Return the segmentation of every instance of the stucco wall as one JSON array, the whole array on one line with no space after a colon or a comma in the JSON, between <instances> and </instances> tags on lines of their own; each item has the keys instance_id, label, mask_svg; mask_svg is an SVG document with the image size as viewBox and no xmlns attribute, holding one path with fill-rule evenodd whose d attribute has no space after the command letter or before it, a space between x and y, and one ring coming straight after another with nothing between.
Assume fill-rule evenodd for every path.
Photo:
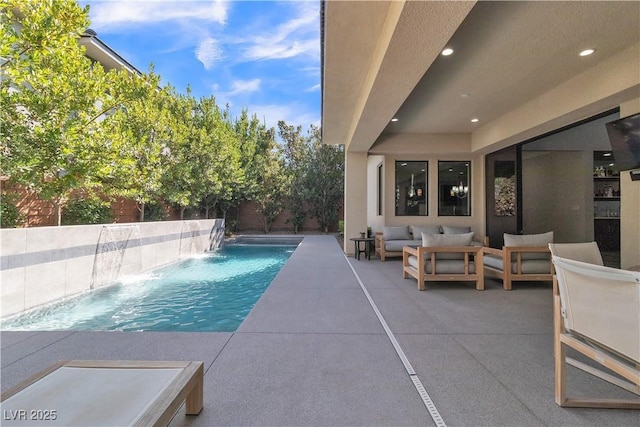
<instances>
[{"instance_id":1,"label":"stucco wall","mask_svg":"<svg viewBox=\"0 0 640 427\"><path fill-rule=\"evenodd\" d=\"M124 248L119 274L136 274L177 261L183 255L219 246L224 234L224 219L206 220L148 222L144 223L29 228L0 230L0 239L2 254L0 258L1 306L0 315L3 317L88 290L102 284L94 275L98 253L116 253L115 245ZM104 243L110 240L114 242L110 247Z\"/></svg>"},{"instance_id":2,"label":"stucco wall","mask_svg":"<svg viewBox=\"0 0 640 427\"><path fill-rule=\"evenodd\" d=\"M371 155L368 170L368 190L369 198L375 198L375 190L377 186L376 167L382 160L384 171L384 209L381 217L375 215L375 201L368 201L368 221L374 232L381 231L383 226L418 225L470 226L478 239L483 239L485 234L484 223L485 213L484 157L470 152L470 134L460 134L425 135L417 134L409 135L400 134L396 135L388 135L370 150ZM395 216L395 161L425 161L429 162L428 183L428 216ZM438 161L471 161L471 216L438 216Z\"/></svg>"}]
</instances>

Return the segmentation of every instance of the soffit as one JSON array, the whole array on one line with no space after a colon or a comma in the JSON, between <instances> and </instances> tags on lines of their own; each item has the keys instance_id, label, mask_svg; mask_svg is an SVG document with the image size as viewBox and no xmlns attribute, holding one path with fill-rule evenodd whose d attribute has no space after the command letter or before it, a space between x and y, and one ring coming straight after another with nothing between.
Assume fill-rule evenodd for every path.
<instances>
[{"instance_id":1,"label":"soffit","mask_svg":"<svg viewBox=\"0 0 640 427\"><path fill-rule=\"evenodd\" d=\"M323 108L323 139L329 143L345 143L349 151L367 151L382 134L469 133L490 122L640 41L640 2L463 2L453 1L431 2L406 2L396 21L383 20L382 15L390 10L388 2L328 2L325 20L325 48ZM392 34L386 44L380 42L380 22L392 27ZM384 50L382 60L372 69L370 54ZM596 54L580 58L577 53L587 47L597 48ZM445 45L455 48L454 56L442 57L439 53ZM373 74L369 87L365 85L367 74ZM477 125L470 122L471 117L479 117ZM398 122L388 123L395 116L400 117ZM469 98L460 98L463 93L469 94ZM376 13L367 14L369 8Z\"/></svg>"},{"instance_id":2,"label":"soffit","mask_svg":"<svg viewBox=\"0 0 640 427\"><path fill-rule=\"evenodd\" d=\"M354 112L363 90L363 85L370 70L377 47L381 29L384 25L391 3L382 1L364 2L336 1L326 1L325 5L323 106L322 116L323 126L323 139L333 144L344 144L354 119Z\"/></svg>"},{"instance_id":3,"label":"soffit","mask_svg":"<svg viewBox=\"0 0 640 427\"><path fill-rule=\"evenodd\" d=\"M498 118L510 111L602 61L640 41L640 3L633 2L479 2L447 45L456 50L450 57L440 56L426 73L397 114L400 120L387 126L386 133L431 133L472 132L477 128ZM596 48L596 53L586 57L577 56L579 52L590 47ZM477 124L469 122L474 116L480 120Z\"/></svg>"},{"instance_id":4,"label":"soffit","mask_svg":"<svg viewBox=\"0 0 640 427\"><path fill-rule=\"evenodd\" d=\"M355 2L327 1L325 5L323 114L323 140L327 143L343 143L351 151L367 151L424 73L473 6L474 2L439 2L393 1Z\"/></svg>"}]
</instances>

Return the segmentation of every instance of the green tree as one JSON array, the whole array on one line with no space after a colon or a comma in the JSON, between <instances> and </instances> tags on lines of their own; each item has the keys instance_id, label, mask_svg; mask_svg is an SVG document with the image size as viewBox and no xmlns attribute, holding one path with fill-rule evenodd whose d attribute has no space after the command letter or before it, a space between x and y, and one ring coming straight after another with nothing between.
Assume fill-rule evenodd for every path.
<instances>
[{"instance_id":1,"label":"green tree","mask_svg":"<svg viewBox=\"0 0 640 427\"><path fill-rule=\"evenodd\" d=\"M244 177L242 185L233 188L229 199L224 201L225 205L230 207L237 206L243 201L252 201L256 199L262 191L263 173L265 165L272 155L271 151L275 149L275 141L273 138L273 130L268 130L265 124L261 123L254 114L251 117L246 109L241 112L240 116L233 124L240 154L239 163ZM236 226L239 226L237 219Z\"/></svg>"},{"instance_id":2,"label":"green tree","mask_svg":"<svg viewBox=\"0 0 640 427\"><path fill-rule=\"evenodd\" d=\"M106 73L100 65L92 63L84 54L84 49L76 42L88 25L88 8L81 9L74 0L2 0L0 4L0 56L1 60L0 97L0 149L3 153L2 174L38 194L40 198L52 201L56 208L57 224L60 225L62 208L73 192L78 189L98 188L107 158L105 148L93 136L99 132L101 117L121 102L116 92L108 90L109 79L120 72L112 71Z\"/></svg>"},{"instance_id":3,"label":"green tree","mask_svg":"<svg viewBox=\"0 0 640 427\"><path fill-rule=\"evenodd\" d=\"M240 194L240 190L244 184L244 172L241 166L241 155L238 137L229 120L227 110L221 111L215 101L214 96L200 99L198 115L201 121L199 126L202 134L201 139L202 143L201 150L205 154L200 157L203 162L199 179L201 187L200 198L201 204L205 209L205 216L209 217L209 210L221 209L225 218L228 208L235 204Z\"/></svg>"},{"instance_id":4,"label":"green tree","mask_svg":"<svg viewBox=\"0 0 640 427\"><path fill-rule=\"evenodd\" d=\"M306 175L308 168L307 164L309 157L309 147L302 133L302 126L297 126L287 125L285 121L278 121L279 134L283 142L282 147L285 163L284 169L285 173L282 178L285 182L286 188L287 206L290 216L286 221L292 224L294 233L297 234L307 215L305 205L307 192L305 187Z\"/></svg>"},{"instance_id":5,"label":"green tree","mask_svg":"<svg viewBox=\"0 0 640 427\"><path fill-rule=\"evenodd\" d=\"M243 150L243 157L245 168L245 173L249 178L245 196L247 200L253 200L257 206L256 211L262 215L265 234L269 232L274 221L284 208L287 186L285 177L284 160L281 151L275 142L275 130L259 123L255 115L249 123L248 134L250 138L245 139L245 145L248 149L247 153Z\"/></svg>"},{"instance_id":6,"label":"green tree","mask_svg":"<svg viewBox=\"0 0 640 427\"><path fill-rule=\"evenodd\" d=\"M329 145L322 143L319 127L312 126L309 133L309 140L312 146L308 164L308 171L306 178L307 199L310 205L311 215L317 219L322 230L327 233L330 227L336 225L338 220L338 213L344 197L344 147L340 145Z\"/></svg>"},{"instance_id":7,"label":"green tree","mask_svg":"<svg viewBox=\"0 0 640 427\"><path fill-rule=\"evenodd\" d=\"M285 200L287 188L286 182L283 178L284 172L284 162L277 152L270 152L268 156L262 164L263 169L254 199L257 205L257 212L262 215L265 234L269 232L274 221L285 207Z\"/></svg>"},{"instance_id":8,"label":"green tree","mask_svg":"<svg viewBox=\"0 0 640 427\"><path fill-rule=\"evenodd\" d=\"M196 125L194 114L196 106L196 101L191 95L189 87L186 95L177 94L172 88L168 94L168 105L169 113L166 118L171 137L166 142L165 153L171 153L166 156L166 171L160 178L159 192L165 200L178 206L180 213L180 219L184 219L184 214L186 209L198 203L199 191L199 182L198 178L202 164L200 160L201 153L199 151L202 145L199 139L200 133Z\"/></svg>"},{"instance_id":9,"label":"green tree","mask_svg":"<svg viewBox=\"0 0 640 427\"><path fill-rule=\"evenodd\" d=\"M105 190L111 195L116 195L135 200L140 214L140 221L144 221L145 204L159 201L162 195L162 177L167 173L172 156L171 145L176 133L171 107L175 103L171 86L159 87L160 79L151 68L150 72L139 76L131 76L117 82L120 89L128 100L122 107L114 111L102 124L101 143L113 156L104 174Z\"/></svg>"}]
</instances>

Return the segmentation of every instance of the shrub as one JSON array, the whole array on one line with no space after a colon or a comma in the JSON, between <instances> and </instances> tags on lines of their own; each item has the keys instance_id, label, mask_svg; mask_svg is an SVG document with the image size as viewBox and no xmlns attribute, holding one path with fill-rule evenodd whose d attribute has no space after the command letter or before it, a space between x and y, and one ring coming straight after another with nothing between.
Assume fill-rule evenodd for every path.
<instances>
[{"instance_id":1,"label":"shrub","mask_svg":"<svg viewBox=\"0 0 640 427\"><path fill-rule=\"evenodd\" d=\"M0 228L13 228L17 227L23 223L24 219L15 204L17 200L17 195L13 194L2 194L0 198Z\"/></svg>"},{"instance_id":2,"label":"shrub","mask_svg":"<svg viewBox=\"0 0 640 427\"><path fill-rule=\"evenodd\" d=\"M68 225L100 224L114 222L110 207L110 203L97 198L87 198L85 199L76 199L71 201L63 208L62 217L62 225Z\"/></svg>"},{"instance_id":3,"label":"shrub","mask_svg":"<svg viewBox=\"0 0 640 427\"><path fill-rule=\"evenodd\" d=\"M144 205L145 212L144 213L144 221L147 222L158 221L162 221L168 218L169 216L166 211L164 207L159 203L151 202Z\"/></svg>"}]
</instances>

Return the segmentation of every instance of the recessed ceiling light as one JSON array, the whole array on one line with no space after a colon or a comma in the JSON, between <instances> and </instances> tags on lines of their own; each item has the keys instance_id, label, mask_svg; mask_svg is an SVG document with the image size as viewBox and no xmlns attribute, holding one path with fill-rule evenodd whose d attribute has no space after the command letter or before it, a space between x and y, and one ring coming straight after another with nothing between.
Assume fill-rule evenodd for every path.
<instances>
[{"instance_id":1,"label":"recessed ceiling light","mask_svg":"<svg viewBox=\"0 0 640 427\"><path fill-rule=\"evenodd\" d=\"M608 153L604 153L603 156L607 157L613 155L611 153L607 152Z\"/></svg>"},{"instance_id":2,"label":"recessed ceiling light","mask_svg":"<svg viewBox=\"0 0 640 427\"><path fill-rule=\"evenodd\" d=\"M475 123L479 121L479 119L477 118L472 118L471 121L473 123Z\"/></svg>"},{"instance_id":3,"label":"recessed ceiling light","mask_svg":"<svg viewBox=\"0 0 640 427\"><path fill-rule=\"evenodd\" d=\"M578 54L581 56L588 56L594 53L596 51L593 49L585 49Z\"/></svg>"},{"instance_id":4,"label":"recessed ceiling light","mask_svg":"<svg viewBox=\"0 0 640 427\"><path fill-rule=\"evenodd\" d=\"M440 53L444 56L448 56L455 52L450 48L446 48Z\"/></svg>"},{"instance_id":5,"label":"recessed ceiling light","mask_svg":"<svg viewBox=\"0 0 640 427\"><path fill-rule=\"evenodd\" d=\"M398 120L398 118L393 118L392 117L391 122L397 122Z\"/></svg>"},{"instance_id":6,"label":"recessed ceiling light","mask_svg":"<svg viewBox=\"0 0 640 427\"><path fill-rule=\"evenodd\" d=\"M462 98L469 98L470 96L471 95L467 93L463 93L459 96Z\"/></svg>"},{"instance_id":7,"label":"recessed ceiling light","mask_svg":"<svg viewBox=\"0 0 640 427\"><path fill-rule=\"evenodd\" d=\"M609 166L610 167L614 166L616 164L614 163L610 163Z\"/></svg>"}]
</instances>

